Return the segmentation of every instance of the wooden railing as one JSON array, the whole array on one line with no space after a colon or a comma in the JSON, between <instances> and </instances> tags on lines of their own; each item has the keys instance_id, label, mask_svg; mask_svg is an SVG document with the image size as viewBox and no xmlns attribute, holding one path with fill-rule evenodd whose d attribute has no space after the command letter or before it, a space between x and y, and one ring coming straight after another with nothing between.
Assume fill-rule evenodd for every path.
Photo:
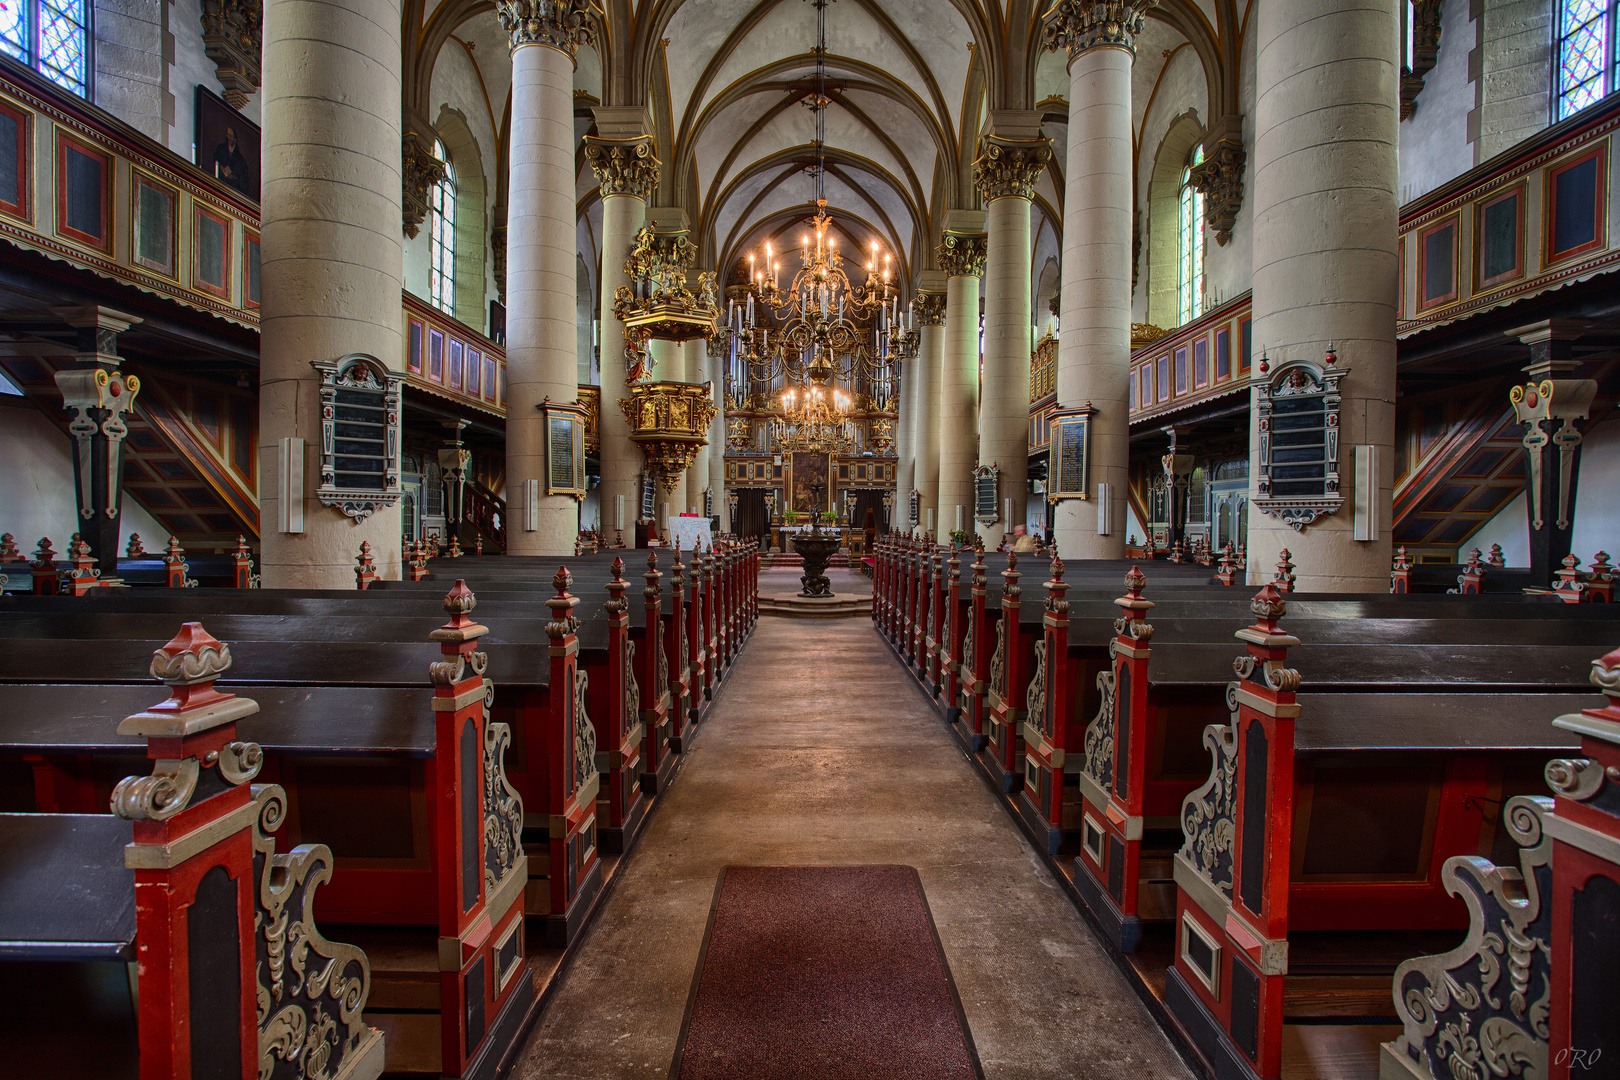
<instances>
[{"instance_id":1,"label":"wooden railing","mask_svg":"<svg viewBox=\"0 0 1620 1080\"><path fill-rule=\"evenodd\" d=\"M1247 292L1132 352L1129 412L1132 423L1180 411L1188 406L1241 390L1248 385L1252 349L1251 296Z\"/></svg>"},{"instance_id":2,"label":"wooden railing","mask_svg":"<svg viewBox=\"0 0 1620 1080\"><path fill-rule=\"evenodd\" d=\"M407 291L403 295L405 325L404 362L408 386L502 417L505 413L506 379L506 349L452 316L433 307Z\"/></svg>"},{"instance_id":3,"label":"wooden railing","mask_svg":"<svg viewBox=\"0 0 1620 1080\"><path fill-rule=\"evenodd\" d=\"M16 148L6 175L0 175L0 237L17 246L257 330L259 323L259 216L256 204L106 112L63 91L19 65L0 60L0 137Z\"/></svg>"},{"instance_id":4,"label":"wooden railing","mask_svg":"<svg viewBox=\"0 0 1620 1080\"><path fill-rule=\"evenodd\" d=\"M1620 124L1620 97L1584 111L1480 165L1406 207L1401 212L1398 247L1400 278L1397 336L1404 337L1614 269L1620 260L1611 225L1615 204L1614 161L1609 136Z\"/></svg>"}]
</instances>

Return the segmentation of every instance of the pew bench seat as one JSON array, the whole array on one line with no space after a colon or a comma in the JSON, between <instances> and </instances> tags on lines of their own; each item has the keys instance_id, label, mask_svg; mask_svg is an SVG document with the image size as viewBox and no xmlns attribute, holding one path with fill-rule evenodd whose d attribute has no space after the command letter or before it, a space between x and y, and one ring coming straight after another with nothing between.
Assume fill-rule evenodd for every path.
<instances>
[{"instance_id":1,"label":"pew bench seat","mask_svg":"<svg viewBox=\"0 0 1620 1080\"><path fill-rule=\"evenodd\" d=\"M136 929L134 872L125 867L124 848L131 841L131 823L107 814L39 815L0 813L0 960L133 960Z\"/></svg>"}]
</instances>

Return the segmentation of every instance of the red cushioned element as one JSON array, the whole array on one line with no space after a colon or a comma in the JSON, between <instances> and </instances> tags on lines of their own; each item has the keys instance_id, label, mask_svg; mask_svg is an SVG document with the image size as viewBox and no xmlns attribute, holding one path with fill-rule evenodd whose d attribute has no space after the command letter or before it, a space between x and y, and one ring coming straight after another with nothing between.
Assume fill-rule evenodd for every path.
<instances>
[{"instance_id":1,"label":"red cushioned element","mask_svg":"<svg viewBox=\"0 0 1620 1080\"><path fill-rule=\"evenodd\" d=\"M917 873L907 866L795 867L733 866L722 871L671 1074L679 1080L837 1080L975 1078L983 1075Z\"/></svg>"}]
</instances>

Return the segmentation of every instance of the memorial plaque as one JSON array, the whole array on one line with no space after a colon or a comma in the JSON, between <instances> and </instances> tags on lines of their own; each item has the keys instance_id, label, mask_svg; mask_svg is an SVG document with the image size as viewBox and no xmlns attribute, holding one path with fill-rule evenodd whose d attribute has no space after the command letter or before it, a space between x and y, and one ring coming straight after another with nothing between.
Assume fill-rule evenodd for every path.
<instances>
[{"instance_id":1,"label":"memorial plaque","mask_svg":"<svg viewBox=\"0 0 1620 1080\"><path fill-rule=\"evenodd\" d=\"M1095 410L1087 408L1064 410L1052 414L1049 445L1048 479L1049 499L1077 498L1084 499L1089 498L1089 422Z\"/></svg>"},{"instance_id":2,"label":"memorial plaque","mask_svg":"<svg viewBox=\"0 0 1620 1080\"><path fill-rule=\"evenodd\" d=\"M546 418L547 446L547 495L566 494L582 499L586 492L585 459L583 448L584 419L583 409L577 406L556 406L548 404L542 407Z\"/></svg>"},{"instance_id":3,"label":"memorial plaque","mask_svg":"<svg viewBox=\"0 0 1620 1080\"><path fill-rule=\"evenodd\" d=\"M1000 519L1000 506L998 486L999 469L995 466L986 466L975 469L974 476L975 520L982 524L993 524Z\"/></svg>"}]
</instances>

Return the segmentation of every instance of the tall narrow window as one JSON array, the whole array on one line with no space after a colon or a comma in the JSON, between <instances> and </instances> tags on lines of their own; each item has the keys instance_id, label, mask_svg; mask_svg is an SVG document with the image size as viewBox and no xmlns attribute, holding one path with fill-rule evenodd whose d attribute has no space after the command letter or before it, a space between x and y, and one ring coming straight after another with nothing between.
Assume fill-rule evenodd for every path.
<instances>
[{"instance_id":1,"label":"tall narrow window","mask_svg":"<svg viewBox=\"0 0 1620 1080\"><path fill-rule=\"evenodd\" d=\"M0 6L0 52L30 67L65 89L82 97L89 97L88 32L88 0L5 0Z\"/></svg>"},{"instance_id":2,"label":"tall narrow window","mask_svg":"<svg viewBox=\"0 0 1620 1080\"><path fill-rule=\"evenodd\" d=\"M1555 28L1555 77L1556 81L1555 120L1562 120L1594 103L1615 89L1615 0L1559 0Z\"/></svg>"},{"instance_id":3,"label":"tall narrow window","mask_svg":"<svg viewBox=\"0 0 1620 1080\"><path fill-rule=\"evenodd\" d=\"M1201 145L1195 147L1182 173L1180 190L1179 297L1180 323L1185 324L1197 318L1203 312L1204 278L1204 195L1195 188L1191 181L1191 169L1203 161L1203 149Z\"/></svg>"},{"instance_id":4,"label":"tall narrow window","mask_svg":"<svg viewBox=\"0 0 1620 1080\"><path fill-rule=\"evenodd\" d=\"M439 160L445 163L443 180L431 190L428 222L431 250L429 302L441 310L453 314L455 309L454 286L455 232L455 177L447 153L442 143L436 143L434 153Z\"/></svg>"}]
</instances>

